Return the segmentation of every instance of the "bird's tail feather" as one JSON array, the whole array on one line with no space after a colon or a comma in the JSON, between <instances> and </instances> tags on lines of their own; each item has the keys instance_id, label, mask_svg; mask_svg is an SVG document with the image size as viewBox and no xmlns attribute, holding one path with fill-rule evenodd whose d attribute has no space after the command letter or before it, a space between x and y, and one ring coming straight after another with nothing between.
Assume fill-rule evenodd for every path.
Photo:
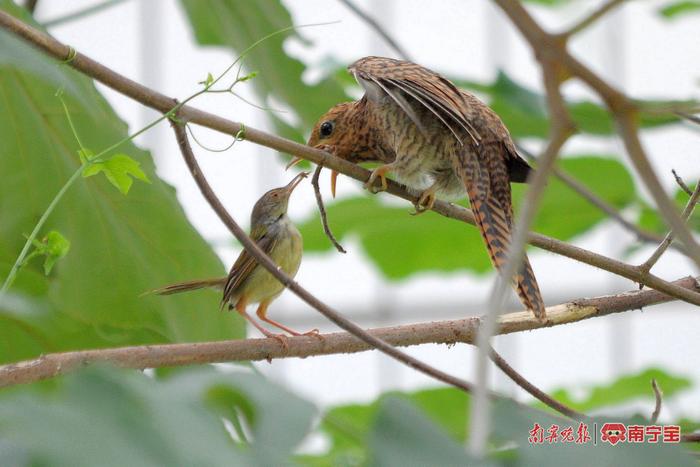
<instances>
[{"instance_id":1,"label":"bird's tail feather","mask_svg":"<svg viewBox=\"0 0 700 467\"><path fill-rule=\"evenodd\" d=\"M510 189L505 167L484 167L488 162L482 162L478 156L462 154L453 156L453 166L464 182L477 225L486 245L489 256L496 269L501 272L507 261L507 251L510 245L512 225L512 210L510 202ZM523 304L534 313L538 319L545 319L545 308L535 276L527 256L524 256L520 271L513 278L513 285ZM502 169L502 174L496 173ZM502 181L504 186L499 186ZM498 180L493 179L500 176Z\"/></svg>"},{"instance_id":2,"label":"bird's tail feather","mask_svg":"<svg viewBox=\"0 0 700 467\"><path fill-rule=\"evenodd\" d=\"M215 288L222 289L226 281L225 277L221 278L216 278L200 280L195 280L172 284L146 292L142 295L154 294L161 295L170 295L205 288Z\"/></svg>"}]
</instances>

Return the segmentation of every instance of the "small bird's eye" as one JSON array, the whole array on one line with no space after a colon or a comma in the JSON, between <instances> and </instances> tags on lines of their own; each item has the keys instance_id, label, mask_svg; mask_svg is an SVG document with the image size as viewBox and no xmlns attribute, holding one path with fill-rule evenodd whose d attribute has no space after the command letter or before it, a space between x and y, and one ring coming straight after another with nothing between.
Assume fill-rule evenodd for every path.
<instances>
[{"instance_id":1,"label":"small bird's eye","mask_svg":"<svg viewBox=\"0 0 700 467\"><path fill-rule=\"evenodd\" d=\"M331 121L326 121L321 124L319 131L321 131L320 132L321 137L326 137L330 136L333 131L334 127L334 123Z\"/></svg>"}]
</instances>

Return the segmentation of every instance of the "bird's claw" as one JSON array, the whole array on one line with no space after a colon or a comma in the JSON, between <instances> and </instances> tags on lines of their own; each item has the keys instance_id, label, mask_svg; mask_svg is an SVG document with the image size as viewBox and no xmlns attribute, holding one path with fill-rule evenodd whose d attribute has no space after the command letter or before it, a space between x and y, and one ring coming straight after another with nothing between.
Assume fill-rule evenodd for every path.
<instances>
[{"instance_id":1,"label":"bird's claw","mask_svg":"<svg viewBox=\"0 0 700 467\"><path fill-rule=\"evenodd\" d=\"M367 190L374 194L387 190L388 186L386 178L383 171L380 171L381 167L372 172L368 180L364 185ZM380 180L380 187L375 186L375 182L378 177Z\"/></svg>"},{"instance_id":2,"label":"bird's claw","mask_svg":"<svg viewBox=\"0 0 700 467\"><path fill-rule=\"evenodd\" d=\"M428 189L422 192L418 200L414 205L415 211L410 214L413 215L419 215L427 211L432 209L436 200L436 196L434 190Z\"/></svg>"}]
</instances>

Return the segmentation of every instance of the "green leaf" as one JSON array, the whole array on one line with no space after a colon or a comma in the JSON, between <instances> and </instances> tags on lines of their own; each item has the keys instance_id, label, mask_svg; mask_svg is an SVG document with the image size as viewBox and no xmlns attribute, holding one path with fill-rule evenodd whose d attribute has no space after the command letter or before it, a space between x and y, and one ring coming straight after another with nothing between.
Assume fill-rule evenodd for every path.
<instances>
[{"instance_id":1,"label":"green leaf","mask_svg":"<svg viewBox=\"0 0 700 467\"><path fill-rule=\"evenodd\" d=\"M56 261L66 255L70 248L70 242L61 234L57 231L53 230L49 232L44 240L46 247L46 258L44 264L44 271L46 275L48 275Z\"/></svg>"},{"instance_id":2,"label":"green leaf","mask_svg":"<svg viewBox=\"0 0 700 467\"><path fill-rule=\"evenodd\" d=\"M221 374L210 368L182 371L164 381L154 380L135 371L106 368L91 368L67 377L57 389L51 392L32 390L7 394L0 398L0 437L12 450L0 449L0 465L16 465L9 460L19 455L26 459L25 465L176 466L195 465L282 465L287 461L292 451L309 430L314 412L313 406L259 376L240 372ZM221 420L222 408L233 411L243 404L253 418L249 422L255 439L248 445L236 445L227 433ZM212 404L212 394L218 394L217 404Z\"/></svg>"},{"instance_id":3,"label":"green leaf","mask_svg":"<svg viewBox=\"0 0 700 467\"><path fill-rule=\"evenodd\" d=\"M381 198L365 194L360 197L342 200L327 206L328 218L331 228L339 239L352 235L359 240L364 250L387 278L401 279L422 271L448 271L467 270L477 273L491 272L492 267L480 234L475 227L431 213L410 217L411 207L392 207L381 204ZM534 230L566 241L584 233L606 219L606 215L583 199L560 181L552 178L548 183L534 226ZM614 159L592 156L562 159L560 167L616 208L623 208L635 200L634 184L625 167ZM329 251L333 248L323 233L318 214L300 224L307 251ZM520 184L512 184L515 209L522 201L527 186ZM561 222L564 217L568 222Z\"/></svg>"},{"instance_id":4,"label":"green leaf","mask_svg":"<svg viewBox=\"0 0 700 467\"><path fill-rule=\"evenodd\" d=\"M165 297L140 295L147 291L173 282L224 275L226 271L217 256L187 220L172 188L157 177L151 155L128 142L117 151L130 154L139 169L119 157L116 166L130 177L151 179L152 183L132 184L128 197L121 196L103 176L80 179L71 187L48 220L48 226L71 239L70 252L48 279L38 275L42 267L32 263L21 269L0 310L0 363L34 357L45 352L137 344L230 339L244 335L244 324L236 315L218 313L219 292L209 290ZM0 30L0 172L8 175L0 186L0 279L5 277L25 241L23 235L31 230L63 184L78 169L77 146L60 103L54 96L57 87L63 86L66 105L86 147L102 150L127 136L127 128L96 89L92 81L51 59L5 31ZM0 0L1 7L33 25L32 18L9 0Z\"/></svg>"},{"instance_id":5,"label":"green leaf","mask_svg":"<svg viewBox=\"0 0 700 467\"><path fill-rule=\"evenodd\" d=\"M658 13L663 17L667 19L674 19L692 13L696 13L700 12L700 2L692 0L682 0L670 2L658 9Z\"/></svg>"},{"instance_id":6,"label":"green leaf","mask_svg":"<svg viewBox=\"0 0 700 467\"><path fill-rule=\"evenodd\" d=\"M148 183L151 182L140 167L139 163L125 154L117 154L102 162L94 162L87 166L83 171L82 176L86 178L97 174L103 172L109 181L124 195L128 194L130 188L133 182L132 177Z\"/></svg>"},{"instance_id":7,"label":"green leaf","mask_svg":"<svg viewBox=\"0 0 700 467\"><path fill-rule=\"evenodd\" d=\"M419 465L461 466L468 465L473 465L476 460L467 455L463 448L407 401L397 397L387 397L379 406L374 424L370 433L368 441L370 464L378 466Z\"/></svg>"},{"instance_id":8,"label":"green leaf","mask_svg":"<svg viewBox=\"0 0 700 467\"><path fill-rule=\"evenodd\" d=\"M649 368L639 373L622 377L609 384L593 386L587 389L588 395L582 399L573 397L569 391L562 388L549 393L552 397L580 411L586 412L603 407L613 406L640 399L647 399L654 402L655 398L651 385L651 380L656 379L664 394L664 398L667 402L673 396L692 386L691 380L685 377L673 375L659 368ZM538 403L539 408L544 406Z\"/></svg>"},{"instance_id":9,"label":"green leaf","mask_svg":"<svg viewBox=\"0 0 700 467\"><path fill-rule=\"evenodd\" d=\"M500 71L493 83L482 83L454 78L452 79L458 86L487 95L489 105L503 120L513 137L518 138L530 137L545 138L549 135L549 121L546 100L543 94L527 88L514 81L505 72ZM587 101L574 101L568 100L567 107L578 130L584 133L605 136L614 134L615 128L610 112L598 103ZM639 123L641 128L650 128L676 123L681 119L671 114L659 114L655 109L668 107L693 105L696 101L652 100L636 101L641 109L649 109L649 113L641 110Z\"/></svg>"}]
</instances>

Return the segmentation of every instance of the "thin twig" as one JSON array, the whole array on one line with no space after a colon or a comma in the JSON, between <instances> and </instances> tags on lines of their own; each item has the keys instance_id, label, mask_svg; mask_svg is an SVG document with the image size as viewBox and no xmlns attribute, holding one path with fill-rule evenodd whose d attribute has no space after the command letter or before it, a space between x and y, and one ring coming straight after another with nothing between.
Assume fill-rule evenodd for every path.
<instances>
[{"instance_id":1,"label":"thin twig","mask_svg":"<svg viewBox=\"0 0 700 467\"><path fill-rule=\"evenodd\" d=\"M74 21L112 7L124 2L126 0L105 0L103 1L82 9L45 21L42 23L44 27L52 27Z\"/></svg>"},{"instance_id":2,"label":"thin twig","mask_svg":"<svg viewBox=\"0 0 700 467\"><path fill-rule=\"evenodd\" d=\"M672 169L672 173L677 183L685 193L692 197L693 193L693 189L692 191L680 176L679 176L675 170L676 169Z\"/></svg>"},{"instance_id":3,"label":"thin twig","mask_svg":"<svg viewBox=\"0 0 700 467\"><path fill-rule=\"evenodd\" d=\"M609 0L602 4L598 9L594 10L591 14L585 17L566 31L559 35L567 38L579 33L590 26L609 12L627 0Z\"/></svg>"},{"instance_id":4,"label":"thin twig","mask_svg":"<svg viewBox=\"0 0 700 467\"><path fill-rule=\"evenodd\" d=\"M66 61L68 65L118 92L160 112L168 112L174 107L174 99L136 82L112 70L58 41L54 38L22 22L5 12L0 11L0 26L61 61ZM537 233L531 233L529 241L533 245L546 250L590 265L642 284L690 303L700 305L700 294L674 285L656 276L641 274L637 267ZM267 133L245 125L245 140L319 164L362 182L368 181L370 172L362 167L339 158L329 153ZM243 125L200 110L185 104L179 110L179 114L188 121L233 136L239 135ZM475 221L471 210L438 200L431 209L444 216L474 225ZM415 204L417 196L407 190L404 186L389 180L387 192Z\"/></svg>"},{"instance_id":5,"label":"thin twig","mask_svg":"<svg viewBox=\"0 0 700 467\"><path fill-rule=\"evenodd\" d=\"M471 384L435 368L397 349L390 344L370 334L338 313L302 287L284 272L274 262L245 232L230 215L211 188L203 174L192 151L184 126L178 122L172 122L173 127L179 147L192 176L197 184L202 194L215 212L251 256L272 275L300 298L331 321L371 346L413 369L421 372L435 379L468 392L472 390ZM182 117L178 115L178 119L182 122Z\"/></svg>"},{"instance_id":6,"label":"thin twig","mask_svg":"<svg viewBox=\"0 0 700 467\"><path fill-rule=\"evenodd\" d=\"M649 259L639 266L639 269L644 273L648 273L651 269L658 261L672 243L674 238L673 232L671 229L666 235L663 240L649 258ZM692 214L695 207L700 199L700 182L698 182L693 190L681 215L686 222ZM685 188L687 188L687 186L674 170L673 173L680 185Z\"/></svg>"},{"instance_id":7,"label":"thin twig","mask_svg":"<svg viewBox=\"0 0 700 467\"><path fill-rule=\"evenodd\" d=\"M312 177L311 182L313 187L321 221L324 232L327 237L339 252L346 253L346 251L337 240L331 230L328 223L327 215L323 201L319 183L319 177L323 167L322 165L318 165Z\"/></svg>"},{"instance_id":8,"label":"thin twig","mask_svg":"<svg viewBox=\"0 0 700 467\"><path fill-rule=\"evenodd\" d=\"M588 416L556 400L532 384L514 369L491 347L489 355L490 359L512 380L531 395L542 402L546 405L560 413L570 418L577 420L589 420Z\"/></svg>"},{"instance_id":9,"label":"thin twig","mask_svg":"<svg viewBox=\"0 0 700 467\"><path fill-rule=\"evenodd\" d=\"M238 361L262 361L272 359L355 353L372 350L372 346L347 332L322 334L322 339L309 336L291 337L287 339L288 346L284 348L273 338L238 339L225 341L136 346L45 354L36 359L0 366L0 387L29 383L65 374L92 363L105 362L122 367L143 369ZM534 318L529 311L524 311L505 314L499 318L498 334L510 334L578 322L587 319L618 313L637 310L673 300L673 298L653 290L636 290L620 294L575 300L546 308L547 320L542 322ZM473 344L480 321L479 316L464 319L421 323L372 329L369 333L394 346L404 347L429 343L445 344L464 343ZM697 278L686 277L673 282L678 286L692 290L700 290Z\"/></svg>"},{"instance_id":10,"label":"thin twig","mask_svg":"<svg viewBox=\"0 0 700 467\"><path fill-rule=\"evenodd\" d=\"M625 219L617 209L595 193L578 180L560 168L555 166L552 173L566 185L591 204L599 209L611 218L616 221L624 228L634 235L640 241L652 243L661 243L662 237L648 231L642 229ZM535 156L520 145L518 145L518 152L525 156L529 160L538 160Z\"/></svg>"},{"instance_id":11,"label":"thin twig","mask_svg":"<svg viewBox=\"0 0 700 467\"><path fill-rule=\"evenodd\" d=\"M687 120L697 124L700 124L700 117L690 114L684 112L676 111L674 113L679 116Z\"/></svg>"},{"instance_id":12,"label":"thin twig","mask_svg":"<svg viewBox=\"0 0 700 467\"><path fill-rule=\"evenodd\" d=\"M378 22L358 7L350 0L338 0L356 15L370 26L399 56L401 58L405 60L411 60L410 56L387 32Z\"/></svg>"},{"instance_id":13,"label":"thin twig","mask_svg":"<svg viewBox=\"0 0 700 467\"><path fill-rule=\"evenodd\" d=\"M661 411L662 405L662 398L663 394L660 388L657 383L656 379L652 379L651 382L652 387L655 397L655 407L653 412L651 416L650 423L655 425L658 420Z\"/></svg>"}]
</instances>

